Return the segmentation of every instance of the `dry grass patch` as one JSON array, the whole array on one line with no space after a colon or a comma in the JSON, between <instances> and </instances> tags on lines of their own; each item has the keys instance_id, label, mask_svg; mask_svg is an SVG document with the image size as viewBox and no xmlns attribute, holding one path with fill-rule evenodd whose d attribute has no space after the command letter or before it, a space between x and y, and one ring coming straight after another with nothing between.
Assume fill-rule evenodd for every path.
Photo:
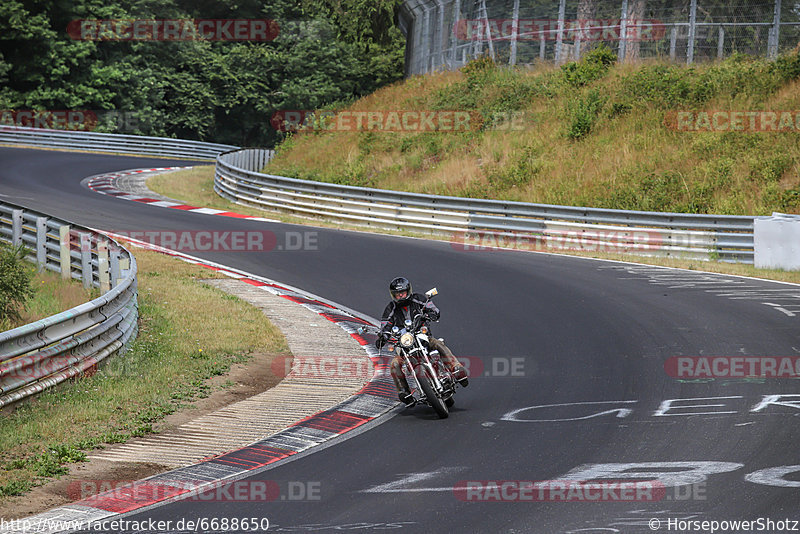
<instances>
[{"instance_id":1,"label":"dry grass patch","mask_svg":"<svg viewBox=\"0 0 800 534\"><path fill-rule=\"evenodd\" d=\"M99 295L99 289L84 289L81 281L62 279L59 273L44 270L35 274L31 281L31 286L35 291L35 295L27 301L24 308L20 310L20 320L16 321L4 320L0 322L0 331L8 330L51 316L89 301Z\"/></svg>"},{"instance_id":2,"label":"dry grass patch","mask_svg":"<svg viewBox=\"0 0 800 534\"><path fill-rule=\"evenodd\" d=\"M225 374L233 364L247 362L254 352L288 353L285 338L259 309L197 280L216 276L214 272L158 253L133 249L138 262L140 325L139 336L125 355L110 358L92 375L73 380L4 411L0 423L0 497L20 494L52 477L67 473L66 464L84 460L86 450L153 432L153 425L178 409L210 394L210 380Z\"/></svg>"}]
</instances>

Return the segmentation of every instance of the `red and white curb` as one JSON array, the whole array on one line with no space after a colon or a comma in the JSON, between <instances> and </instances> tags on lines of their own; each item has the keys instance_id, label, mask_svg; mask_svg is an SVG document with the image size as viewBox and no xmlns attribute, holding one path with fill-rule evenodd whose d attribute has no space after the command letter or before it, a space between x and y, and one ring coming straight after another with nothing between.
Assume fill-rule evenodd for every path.
<instances>
[{"instance_id":1,"label":"red and white curb","mask_svg":"<svg viewBox=\"0 0 800 534\"><path fill-rule=\"evenodd\" d=\"M114 183L121 178L136 175L188 169L192 167L162 167L156 168L138 169L106 173L88 178L82 182L90 189L98 193L126 200L133 201L157 207L180 210L192 213L197 213L207 215L213 215L265 222L279 222L274 219L246 215L228 211L210 208L193 206L181 203L139 195L118 189Z\"/></svg>"},{"instance_id":2,"label":"red and white curb","mask_svg":"<svg viewBox=\"0 0 800 534\"><path fill-rule=\"evenodd\" d=\"M343 307L314 295L260 276L123 236L106 233L110 236L138 247L154 250L209 269L249 284L299 304L341 327L362 346L373 364L373 377L353 396L330 409L322 411L295 423L287 428L243 448L225 453L191 466L180 468L147 478L128 487L118 488L14 522L8 522L2 533L55 533L75 529L78 523L85 525L169 501L189 497L218 486L220 482L232 481L269 467L351 431L380 417L399 405L395 386L388 372L386 358L381 358L373 343L377 336L368 333L358 334L358 328L364 326L375 326L373 321Z\"/></svg>"}]
</instances>

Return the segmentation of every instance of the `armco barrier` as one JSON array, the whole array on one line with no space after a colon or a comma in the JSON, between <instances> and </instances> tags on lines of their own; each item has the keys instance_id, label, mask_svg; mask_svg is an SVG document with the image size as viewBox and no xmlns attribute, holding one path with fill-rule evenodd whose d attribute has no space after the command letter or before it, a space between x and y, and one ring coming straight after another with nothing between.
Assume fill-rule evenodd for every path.
<instances>
[{"instance_id":1,"label":"armco barrier","mask_svg":"<svg viewBox=\"0 0 800 534\"><path fill-rule=\"evenodd\" d=\"M365 188L289 178L257 172L272 158L273 150L243 149L220 154L217 158L214 190L222 196L238 203L303 216L319 217L340 222L377 227L428 232L453 236L457 246L477 250L499 246L551 251L572 250L626 252L642 255L721 260L728 262L754 263L754 217L630 211L439 196Z\"/></svg>"},{"instance_id":2,"label":"armco barrier","mask_svg":"<svg viewBox=\"0 0 800 534\"><path fill-rule=\"evenodd\" d=\"M213 160L218 154L237 148L235 146L188 140L130 135L111 134L82 131L52 130L35 128L0 126L0 144L18 144L51 148L99 151L125 154L188 158L204 160Z\"/></svg>"},{"instance_id":3,"label":"armco barrier","mask_svg":"<svg viewBox=\"0 0 800 534\"><path fill-rule=\"evenodd\" d=\"M102 296L63 312L11 330L0 333L0 407L4 406L82 373L110 355L123 351L137 333L137 267L133 255L115 241L93 231L16 205L0 202L0 242L15 246L24 245L30 252L27 258L44 268L61 273L62 277L82 280L85 287L98 287L104 292Z\"/></svg>"}]
</instances>

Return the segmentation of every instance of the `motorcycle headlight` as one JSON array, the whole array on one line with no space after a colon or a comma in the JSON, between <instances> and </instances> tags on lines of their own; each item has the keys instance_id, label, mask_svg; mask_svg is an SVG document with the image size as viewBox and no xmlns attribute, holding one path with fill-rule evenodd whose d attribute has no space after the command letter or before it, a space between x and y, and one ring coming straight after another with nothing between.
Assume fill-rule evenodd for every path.
<instances>
[{"instance_id":1,"label":"motorcycle headlight","mask_svg":"<svg viewBox=\"0 0 800 534\"><path fill-rule=\"evenodd\" d=\"M413 338L414 340L413 334L409 333L404 333L400 338L400 343L404 348L408 348L412 346L413 344Z\"/></svg>"}]
</instances>

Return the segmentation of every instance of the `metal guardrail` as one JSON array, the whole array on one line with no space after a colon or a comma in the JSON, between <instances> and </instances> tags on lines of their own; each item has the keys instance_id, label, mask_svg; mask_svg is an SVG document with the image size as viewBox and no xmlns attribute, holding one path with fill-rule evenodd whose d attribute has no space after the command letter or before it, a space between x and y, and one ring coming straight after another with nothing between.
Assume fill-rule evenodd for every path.
<instances>
[{"instance_id":1,"label":"metal guardrail","mask_svg":"<svg viewBox=\"0 0 800 534\"><path fill-rule=\"evenodd\" d=\"M333 221L384 228L421 231L450 235L455 246L470 250L501 247L556 251L577 250L607 252L625 252L642 255L752 263L754 254L754 217L630 211L439 196L350 186L288 178L259 172L274 154L271 150L245 149L224 153L217 157L214 189L219 195L238 203L301 216L320 217Z\"/></svg>"},{"instance_id":2,"label":"metal guardrail","mask_svg":"<svg viewBox=\"0 0 800 534\"><path fill-rule=\"evenodd\" d=\"M124 351L138 331L137 268L135 258L115 241L93 231L17 205L0 202L0 242L15 246L23 245L31 251L27 258L43 268L61 273L62 277L82 280L84 287L98 287L105 293L96 299L55 315L0 333L0 408L85 372L110 355Z\"/></svg>"},{"instance_id":3,"label":"metal guardrail","mask_svg":"<svg viewBox=\"0 0 800 534\"><path fill-rule=\"evenodd\" d=\"M234 146L196 141L155 137L99 133L83 131L55 130L19 127L0 126L0 144L19 144L52 148L98 151L115 153L213 160L221 153L238 148Z\"/></svg>"}]
</instances>

